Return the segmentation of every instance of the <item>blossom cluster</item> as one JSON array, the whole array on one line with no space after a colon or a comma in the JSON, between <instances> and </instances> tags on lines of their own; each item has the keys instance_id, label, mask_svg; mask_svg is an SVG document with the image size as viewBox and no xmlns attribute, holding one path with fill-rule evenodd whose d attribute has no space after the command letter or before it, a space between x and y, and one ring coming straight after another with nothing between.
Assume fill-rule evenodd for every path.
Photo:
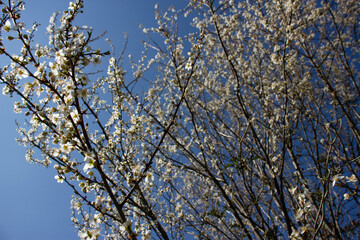
<instances>
[{"instance_id":1,"label":"blossom cluster","mask_svg":"<svg viewBox=\"0 0 360 240\"><path fill-rule=\"evenodd\" d=\"M19 125L20 141L27 149L26 160L54 167L56 181L69 185L75 193L71 202L73 213L72 222L78 228L80 239L152 239L187 239L191 237L202 239L347 239L360 237L360 230L357 217L360 213L359 196L360 95L359 68L360 59L359 34L360 4L356 1L335 0L321 2L314 0L257 1L225 0L191 0L184 10L177 10L171 7L164 11L155 5L156 27L141 27L146 38L143 55L137 63L130 57L133 74L127 75L122 66L123 57L97 48L91 27L77 25L75 20L83 10L84 0L71 1L66 12L53 14L47 29L49 42L43 45L33 42L38 25L29 29L21 22L20 13L25 9L23 0L7 4L0 2L4 14L1 22L2 36L0 53L11 61L10 65L2 67L0 77L5 95L16 96L14 111L25 115L26 121ZM22 47L16 55L7 51L6 44L11 41L18 41ZM191 32L180 36L180 23L192 25ZM93 74L99 67L101 76Z\"/></svg>"}]
</instances>

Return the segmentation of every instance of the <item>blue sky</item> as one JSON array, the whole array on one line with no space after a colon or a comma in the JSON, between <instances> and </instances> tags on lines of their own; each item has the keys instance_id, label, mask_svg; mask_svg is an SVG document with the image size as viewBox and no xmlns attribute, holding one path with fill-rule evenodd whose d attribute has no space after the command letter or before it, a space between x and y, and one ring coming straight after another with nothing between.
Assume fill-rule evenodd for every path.
<instances>
[{"instance_id":1,"label":"blue sky","mask_svg":"<svg viewBox=\"0 0 360 240\"><path fill-rule=\"evenodd\" d=\"M46 168L28 163L25 159L25 149L14 141L17 136L15 120L21 120L22 116L13 112L13 100L0 94L0 129L1 133L0 138L1 163L0 172L0 240L64 240L79 239L70 219L70 203L72 192L63 184L58 184L54 178L55 172L53 168ZM92 26L96 34L101 34L104 30L108 32L106 36L113 42L119 52L123 44L123 33L128 32L129 42L126 54L139 55L142 48L141 39L145 38L138 26L139 22L146 26L155 26L153 8L155 3L159 2L160 8L165 8L170 5L174 5L179 8L186 4L187 0L160 0L86 0L85 5L85 13L78 18L78 22L82 25ZM25 11L22 16L28 27L35 21L41 23L39 41L47 42L47 37L43 32L47 25L50 17L54 11L67 9L69 0L26 0ZM107 45L103 39L98 43L104 46L103 50L109 50ZM0 64L5 65L4 59L0 57Z\"/></svg>"}]
</instances>

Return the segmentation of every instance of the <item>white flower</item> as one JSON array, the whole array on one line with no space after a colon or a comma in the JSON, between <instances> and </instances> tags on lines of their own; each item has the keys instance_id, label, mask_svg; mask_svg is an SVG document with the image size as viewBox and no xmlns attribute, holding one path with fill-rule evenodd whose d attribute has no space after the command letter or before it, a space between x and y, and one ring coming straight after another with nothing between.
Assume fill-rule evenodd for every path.
<instances>
[{"instance_id":1,"label":"white flower","mask_svg":"<svg viewBox=\"0 0 360 240\"><path fill-rule=\"evenodd\" d=\"M74 99L74 97L70 94L66 96L65 95L64 99L67 106L71 105L73 103Z\"/></svg>"},{"instance_id":2,"label":"white flower","mask_svg":"<svg viewBox=\"0 0 360 240\"><path fill-rule=\"evenodd\" d=\"M96 56L92 58L91 61L92 62L94 66L101 64L101 60L100 56Z\"/></svg>"},{"instance_id":3,"label":"white flower","mask_svg":"<svg viewBox=\"0 0 360 240\"><path fill-rule=\"evenodd\" d=\"M21 113L22 109L21 108L21 104L19 102L15 102L14 105L14 112L17 113Z\"/></svg>"},{"instance_id":4,"label":"white flower","mask_svg":"<svg viewBox=\"0 0 360 240\"><path fill-rule=\"evenodd\" d=\"M59 74L59 70L58 72L59 67L58 69L58 64L50 62L49 61L49 66L51 70L52 73L56 76L60 75Z\"/></svg>"},{"instance_id":5,"label":"white flower","mask_svg":"<svg viewBox=\"0 0 360 240\"><path fill-rule=\"evenodd\" d=\"M109 64L112 66L114 66L116 62L116 59L113 57L112 56L109 60Z\"/></svg>"},{"instance_id":6,"label":"white flower","mask_svg":"<svg viewBox=\"0 0 360 240\"><path fill-rule=\"evenodd\" d=\"M296 193L297 187L294 187L290 189L289 192L293 195Z\"/></svg>"},{"instance_id":7,"label":"white flower","mask_svg":"<svg viewBox=\"0 0 360 240\"><path fill-rule=\"evenodd\" d=\"M17 74L17 75L20 79L28 77L29 75L27 71L27 70L20 68L19 67Z\"/></svg>"},{"instance_id":8,"label":"white flower","mask_svg":"<svg viewBox=\"0 0 360 240\"><path fill-rule=\"evenodd\" d=\"M338 174L333 177L333 181L332 186L335 186L336 184L339 180L344 178L344 176L339 176Z\"/></svg>"},{"instance_id":9,"label":"white flower","mask_svg":"<svg viewBox=\"0 0 360 240\"><path fill-rule=\"evenodd\" d=\"M96 222L100 223L101 222L101 218L103 218L103 214L101 213L97 213L99 214L94 214L94 218Z\"/></svg>"},{"instance_id":10,"label":"white flower","mask_svg":"<svg viewBox=\"0 0 360 240\"><path fill-rule=\"evenodd\" d=\"M132 222L129 220L127 221L121 226L120 225L120 230L124 232L125 232L128 227L131 227Z\"/></svg>"},{"instance_id":11,"label":"white flower","mask_svg":"<svg viewBox=\"0 0 360 240\"><path fill-rule=\"evenodd\" d=\"M91 153L87 153L84 158L84 161L88 163L92 163L94 160L94 156L92 155L95 155Z\"/></svg>"},{"instance_id":12,"label":"white flower","mask_svg":"<svg viewBox=\"0 0 360 240\"><path fill-rule=\"evenodd\" d=\"M78 235L81 239L88 240L94 240L98 239L98 238L100 235L101 230L99 229L91 229L93 230L80 231L78 234Z\"/></svg>"},{"instance_id":13,"label":"white flower","mask_svg":"<svg viewBox=\"0 0 360 240\"><path fill-rule=\"evenodd\" d=\"M93 164L87 163L86 163L83 168L83 171L86 172L94 167Z\"/></svg>"},{"instance_id":14,"label":"white flower","mask_svg":"<svg viewBox=\"0 0 360 240\"><path fill-rule=\"evenodd\" d=\"M87 232L81 231L78 233L78 236L82 239L86 239L88 235Z\"/></svg>"},{"instance_id":15,"label":"white flower","mask_svg":"<svg viewBox=\"0 0 360 240\"><path fill-rule=\"evenodd\" d=\"M70 115L73 120L75 123L79 123L80 119L80 114L75 110L71 112Z\"/></svg>"},{"instance_id":16,"label":"white flower","mask_svg":"<svg viewBox=\"0 0 360 240\"><path fill-rule=\"evenodd\" d=\"M45 67L45 63L41 63L37 68L36 73L35 71L34 76L38 77L42 77L40 76L44 73Z\"/></svg>"},{"instance_id":17,"label":"white flower","mask_svg":"<svg viewBox=\"0 0 360 240\"><path fill-rule=\"evenodd\" d=\"M63 177L58 175L57 174L54 178L56 179L58 183L63 183L64 181Z\"/></svg>"},{"instance_id":18,"label":"white flower","mask_svg":"<svg viewBox=\"0 0 360 240\"><path fill-rule=\"evenodd\" d=\"M346 177L346 180L349 182L353 182L353 183L357 182L357 179L355 175L353 174L352 173L351 177Z\"/></svg>"},{"instance_id":19,"label":"white flower","mask_svg":"<svg viewBox=\"0 0 360 240\"><path fill-rule=\"evenodd\" d=\"M351 195L347 193L344 194L344 199L347 200L351 197Z\"/></svg>"},{"instance_id":20,"label":"white flower","mask_svg":"<svg viewBox=\"0 0 360 240\"><path fill-rule=\"evenodd\" d=\"M3 30L7 32L9 32L11 28L11 24L9 20L8 19L5 23L4 27L3 25Z\"/></svg>"},{"instance_id":21,"label":"white flower","mask_svg":"<svg viewBox=\"0 0 360 240\"><path fill-rule=\"evenodd\" d=\"M74 2L70 2L69 5L69 10L75 10L76 8L76 4Z\"/></svg>"},{"instance_id":22,"label":"white flower","mask_svg":"<svg viewBox=\"0 0 360 240\"><path fill-rule=\"evenodd\" d=\"M53 115L52 113L51 119L54 124L57 125L61 122L62 119L60 115L61 114L55 113Z\"/></svg>"},{"instance_id":23,"label":"white flower","mask_svg":"<svg viewBox=\"0 0 360 240\"><path fill-rule=\"evenodd\" d=\"M71 144L67 143L65 144L61 144L61 148L64 153L68 154L74 150L74 148Z\"/></svg>"},{"instance_id":24,"label":"white flower","mask_svg":"<svg viewBox=\"0 0 360 240\"><path fill-rule=\"evenodd\" d=\"M55 59L59 64L63 64L62 63L65 58L65 54L63 49L60 50L55 53Z\"/></svg>"},{"instance_id":25,"label":"white flower","mask_svg":"<svg viewBox=\"0 0 360 240\"><path fill-rule=\"evenodd\" d=\"M275 64L279 64L279 60L277 54L276 53L272 53L271 56L271 61Z\"/></svg>"}]
</instances>

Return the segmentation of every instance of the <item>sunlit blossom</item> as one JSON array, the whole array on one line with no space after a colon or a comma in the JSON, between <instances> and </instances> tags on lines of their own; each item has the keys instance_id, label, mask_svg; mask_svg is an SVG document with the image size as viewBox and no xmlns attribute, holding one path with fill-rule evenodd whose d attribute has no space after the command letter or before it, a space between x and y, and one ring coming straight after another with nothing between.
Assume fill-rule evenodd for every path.
<instances>
[{"instance_id":1,"label":"sunlit blossom","mask_svg":"<svg viewBox=\"0 0 360 240\"><path fill-rule=\"evenodd\" d=\"M350 199L351 195L347 193L345 193L343 197L344 197L345 201L346 200Z\"/></svg>"},{"instance_id":2,"label":"sunlit blossom","mask_svg":"<svg viewBox=\"0 0 360 240\"><path fill-rule=\"evenodd\" d=\"M9 32L11 28L11 25L10 20L7 20L4 25L3 28L4 31Z\"/></svg>"},{"instance_id":3,"label":"sunlit blossom","mask_svg":"<svg viewBox=\"0 0 360 240\"><path fill-rule=\"evenodd\" d=\"M335 186L338 181L344 178L344 176L336 175L333 177L332 186Z\"/></svg>"},{"instance_id":4,"label":"sunlit blossom","mask_svg":"<svg viewBox=\"0 0 360 240\"><path fill-rule=\"evenodd\" d=\"M357 182L357 178L355 174L353 174L349 177L346 177L346 179L348 182L352 182L353 183Z\"/></svg>"},{"instance_id":5,"label":"sunlit blossom","mask_svg":"<svg viewBox=\"0 0 360 240\"><path fill-rule=\"evenodd\" d=\"M37 43L37 23L27 28L18 12L25 8L20 0L4 4L0 53L10 64L2 68L0 80L3 84L3 93L15 97L14 112L24 113L24 120L17 125L20 136L18 142L26 147L26 161L55 167L55 178L59 183L66 182L74 193L71 203L72 219L81 239L127 239L142 238L181 239L189 236L200 239L253 238L315 239L328 236L357 239L359 233L356 220L348 217L358 215L358 151L357 144L360 134L357 128L359 97L358 65L360 54L356 32L359 16L358 6L351 1L340 0L333 4L317 1L275 1L270 4L259 4L255 1L190 1L182 11L171 7L163 10L157 4L154 12L156 25L144 29L144 49L130 54L129 63L112 43L104 49L97 49L99 39L90 27L78 25L78 14L88 11L81 0L69 2L68 10L52 15L47 30L49 41L45 44ZM183 14L193 19L183 20Z\"/></svg>"},{"instance_id":6,"label":"sunlit blossom","mask_svg":"<svg viewBox=\"0 0 360 240\"><path fill-rule=\"evenodd\" d=\"M58 175L57 174L54 178L56 179L58 183L63 183L64 182L64 178L62 176Z\"/></svg>"}]
</instances>

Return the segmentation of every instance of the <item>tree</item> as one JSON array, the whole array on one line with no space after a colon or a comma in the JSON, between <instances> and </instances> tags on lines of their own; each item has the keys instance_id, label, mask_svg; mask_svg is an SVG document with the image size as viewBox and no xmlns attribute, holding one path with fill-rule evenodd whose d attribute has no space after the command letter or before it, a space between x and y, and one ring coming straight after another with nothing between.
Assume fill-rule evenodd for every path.
<instances>
[{"instance_id":1,"label":"tree","mask_svg":"<svg viewBox=\"0 0 360 240\"><path fill-rule=\"evenodd\" d=\"M28 120L19 125L20 141L27 149L27 160L48 166L53 165L57 171L56 178L75 190L72 202L73 221L82 239L97 239L100 235L107 239L137 238L178 239L193 237L205 239L357 239L360 234L359 209L360 84L359 80L360 58L360 2L346 0L272 0L245 1L227 0L191 0L183 11L170 8L164 12L156 8L157 27L143 29L147 39L144 43L144 55L139 62L132 61L133 75L128 76L122 66L123 54L116 58L116 53L94 49L94 38L91 28L77 26L74 20L82 12L83 0L70 3L69 9L60 16L56 13L47 28L50 41L48 45L33 44L37 25L27 30L21 20L20 13L24 5L23 1L1 3L3 15L1 21L2 33L8 40L2 40L1 54L9 58L12 64L2 68L0 77L4 94L17 97L15 112L23 112ZM94 72L101 59L110 56L106 74L98 78ZM183 35L179 34L179 21L187 22L192 17L193 32ZM15 56L5 48L9 41L19 41L22 46L20 53Z\"/></svg>"}]
</instances>

